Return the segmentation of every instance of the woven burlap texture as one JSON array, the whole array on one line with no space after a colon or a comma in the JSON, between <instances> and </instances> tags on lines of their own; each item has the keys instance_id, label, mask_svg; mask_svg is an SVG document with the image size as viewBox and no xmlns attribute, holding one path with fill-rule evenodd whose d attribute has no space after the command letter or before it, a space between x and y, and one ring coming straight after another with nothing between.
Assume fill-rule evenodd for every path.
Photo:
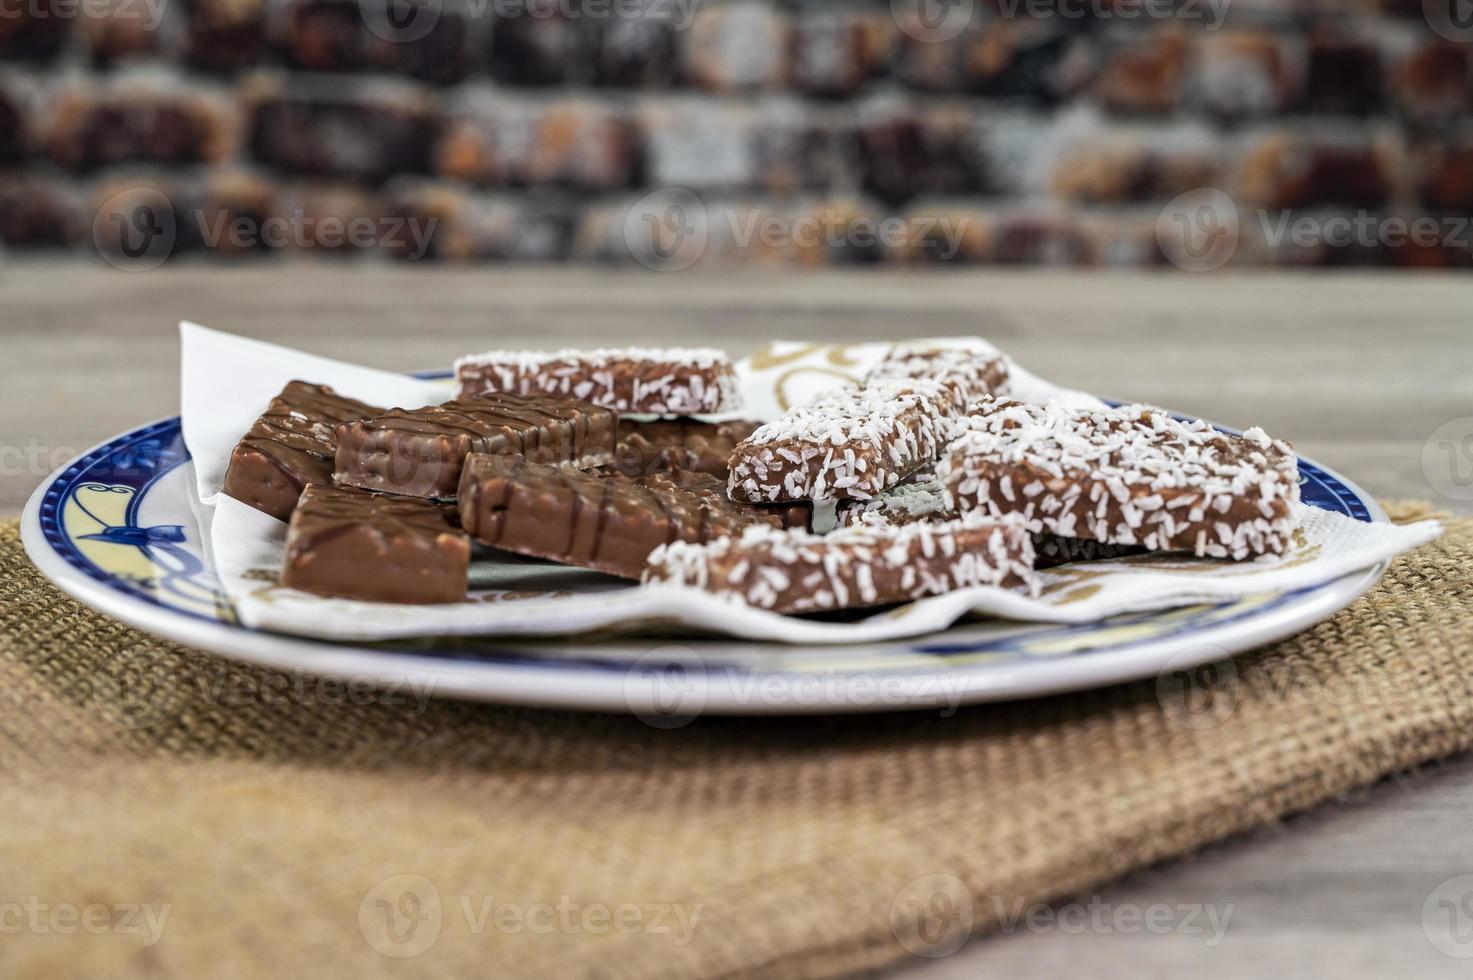
<instances>
[{"instance_id":1,"label":"woven burlap texture","mask_svg":"<svg viewBox=\"0 0 1473 980\"><path fill-rule=\"evenodd\" d=\"M23 924L0 941L0 972L7 976L620 976L831 975L894 963L989 931L1000 910L1079 893L1117 875L1269 821L1390 773L1467 747L1473 739L1473 520L1459 520L1443 539L1399 560L1373 592L1327 622L1204 677L1171 677L1062 697L941 712L826 718L699 718L684 728L658 730L629 717L504 708L436 699L426 704L312 687L310 679L254 670L146 637L77 605L40 578L21 552L14 524L0 525L0 680L8 703L1 717L0 915ZM50 917L57 908L99 906L92 932ZM168 914L157 933L124 918L132 904Z\"/></svg>"}]
</instances>

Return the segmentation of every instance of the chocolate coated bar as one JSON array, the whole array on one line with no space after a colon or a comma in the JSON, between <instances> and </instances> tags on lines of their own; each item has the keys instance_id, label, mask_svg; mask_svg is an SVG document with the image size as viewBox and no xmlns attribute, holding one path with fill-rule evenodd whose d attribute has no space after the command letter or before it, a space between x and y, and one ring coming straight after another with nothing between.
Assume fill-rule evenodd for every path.
<instances>
[{"instance_id":1,"label":"chocolate coated bar","mask_svg":"<svg viewBox=\"0 0 1473 980\"><path fill-rule=\"evenodd\" d=\"M1287 550L1297 525L1299 493L1297 461L1291 447L1255 428L1238 437L1219 432L1203 422L1180 422L1158 409L1137 405L1110 410L1077 410L991 399L969 418L938 470L951 501L962 511L1022 515L1034 531L1156 550L1190 549L1200 556L1240 559Z\"/></svg>"},{"instance_id":2,"label":"chocolate coated bar","mask_svg":"<svg viewBox=\"0 0 1473 980\"><path fill-rule=\"evenodd\" d=\"M572 462L590 465L609 463L615 445L617 418L613 411L575 400L507 395L492 395L409 411L399 409L339 427L334 479L339 483L379 491L434 498L454 497L466 457L472 453L517 454L540 463Z\"/></svg>"},{"instance_id":3,"label":"chocolate coated bar","mask_svg":"<svg viewBox=\"0 0 1473 980\"><path fill-rule=\"evenodd\" d=\"M703 544L676 542L656 550L650 557L646 581L688 585L774 611L788 613L852 608L902 601L976 585L1033 586L1033 551L1030 536L1019 519L996 521L977 514L946 522L918 522L902 526L867 521L820 536L797 530L780 531L764 526L750 527L739 536Z\"/></svg>"},{"instance_id":4,"label":"chocolate coated bar","mask_svg":"<svg viewBox=\"0 0 1473 980\"><path fill-rule=\"evenodd\" d=\"M466 462L459 489L459 508L464 528L480 542L509 551L637 579L643 572L647 556L658 546L677 540L703 542L740 531L753 523L781 524L777 515L762 515L753 508L742 509L720 498L681 486L660 476L635 480L618 474L586 472L567 466L534 463L517 456L472 454Z\"/></svg>"},{"instance_id":5,"label":"chocolate coated bar","mask_svg":"<svg viewBox=\"0 0 1473 980\"><path fill-rule=\"evenodd\" d=\"M451 505L321 484L309 484L292 516L286 546L282 580L286 586L315 594L380 602L415 604L460 602L467 594L469 543Z\"/></svg>"},{"instance_id":6,"label":"chocolate coated bar","mask_svg":"<svg viewBox=\"0 0 1473 980\"><path fill-rule=\"evenodd\" d=\"M865 384L919 380L936 380L952 389L959 405L968 406L985 398L1005 394L1010 374L1007 360L987 346L938 347L919 344L896 344L872 370L866 379Z\"/></svg>"},{"instance_id":7,"label":"chocolate coated bar","mask_svg":"<svg viewBox=\"0 0 1473 980\"><path fill-rule=\"evenodd\" d=\"M632 348L547 351L492 351L459 359L455 364L459 398L477 397L489 393L535 394L578 399L621 412L684 415L730 411L740 407L735 374L726 352L710 348L679 348L662 349Z\"/></svg>"},{"instance_id":8,"label":"chocolate coated bar","mask_svg":"<svg viewBox=\"0 0 1473 980\"><path fill-rule=\"evenodd\" d=\"M668 420L642 421L620 420L619 441L615 456L615 468L623 475L634 477L667 470L695 471L720 477L724 481L728 475L727 458L738 443L752 434L761 424L754 421L733 421L709 424L688 417Z\"/></svg>"},{"instance_id":9,"label":"chocolate coated bar","mask_svg":"<svg viewBox=\"0 0 1473 980\"><path fill-rule=\"evenodd\" d=\"M918 469L934 461L949 438L958 407L952 391L935 381L874 384L840 391L790 411L782 418L764 425L736 447L730 458L729 493L733 499L761 502L875 497Z\"/></svg>"},{"instance_id":10,"label":"chocolate coated bar","mask_svg":"<svg viewBox=\"0 0 1473 980\"><path fill-rule=\"evenodd\" d=\"M234 449L222 488L227 495L280 520L288 520L306 484L330 482L336 448L335 427L340 423L379 414L385 410L338 394L329 387L296 380L289 382Z\"/></svg>"}]
</instances>

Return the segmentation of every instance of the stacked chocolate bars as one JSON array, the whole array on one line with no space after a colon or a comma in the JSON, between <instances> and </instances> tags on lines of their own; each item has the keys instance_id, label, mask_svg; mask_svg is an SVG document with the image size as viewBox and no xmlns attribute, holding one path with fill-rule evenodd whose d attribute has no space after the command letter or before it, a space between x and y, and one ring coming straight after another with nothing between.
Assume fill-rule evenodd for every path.
<instances>
[{"instance_id":1,"label":"stacked chocolate bars","mask_svg":"<svg viewBox=\"0 0 1473 980\"><path fill-rule=\"evenodd\" d=\"M980 585L1037 590L1036 567L1151 550L1190 549L1200 556L1239 559L1286 550L1295 526L1298 485L1294 453L1255 429L1238 438L1140 406L1104 411L1072 411L1009 400L1009 363L988 346L896 345L861 384L830 393L771 422L704 422L689 416L739 409L735 374L725 353L708 349L491 352L457 361L457 397L441 405L388 410L343 397L324 386L292 381L236 447L223 488L228 495L290 523L282 578L285 585L317 594L381 602L450 603L465 599L472 543L651 583L693 587L763 609L800 613L878 606ZM814 505L834 505L840 527L827 534L814 533Z\"/></svg>"}]
</instances>

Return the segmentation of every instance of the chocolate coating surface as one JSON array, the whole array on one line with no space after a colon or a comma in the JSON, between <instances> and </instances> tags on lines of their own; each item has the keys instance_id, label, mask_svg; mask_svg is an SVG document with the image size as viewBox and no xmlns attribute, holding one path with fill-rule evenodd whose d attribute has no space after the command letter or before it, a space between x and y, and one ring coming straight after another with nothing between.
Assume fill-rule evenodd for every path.
<instances>
[{"instance_id":1,"label":"chocolate coating surface","mask_svg":"<svg viewBox=\"0 0 1473 980\"><path fill-rule=\"evenodd\" d=\"M574 400L508 395L489 396L412 410L397 409L339 427L334 480L339 483L378 491L433 498L454 498L466 457L473 453L516 454L540 463L573 462L599 465L611 461L618 420L613 411Z\"/></svg>"},{"instance_id":2,"label":"chocolate coating surface","mask_svg":"<svg viewBox=\"0 0 1473 980\"><path fill-rule=\"evenodd\" d=\"M761 424L754 421L738 420L720 423L708 423L688 418L647 421L620 420L619 441L615 456L615 467L622 475L635 477L668 470L694 471L719 477L724 481L729 473L727 459L737 444L752 434Z\"/></svg>"},{"instance_id":3,"label":"chocolate coating surface","mask_svg":"<svg viewBox=\"0 0 1473 980\"><path fill-rule=\"evenodd\" d=\"M420 604L460 602L466 597L470 546L452 505L322 484L310 484L304 491L290 521L282 577L286 586L320 595L390 603Z\"/></svg>"},{"instance_id":4,"label":"chocolate coating surface","mask_svg":"<svg viewBox=\"0 0 1473 980\"><path fill-rule=\"evenodd\" d=\"M306 484L330 482L336 448L336 425L378 414L385 410L338 394L329 387L296 380L289 382L234 449L222 488L228 496L281 520L288 520Z\"/></svg>"},{"instance_id":5,"label":"chocolate coating surface","mask_svg":"<svg viewBox=\"0 0 1473 980\"><path fill-rule=\"evenodd\" d=\"M464 529L482 543L520 554L593 569L628 578L640 578L651 550L672 541L702 542L734 534L757 522L780 527L780 517L738 507L724 499L659 476L635 479L616 474L580 471L572 467L534 463L517 456L473 454L467 461L459 488L459 507Z\"/></svg>"}]
</instances>

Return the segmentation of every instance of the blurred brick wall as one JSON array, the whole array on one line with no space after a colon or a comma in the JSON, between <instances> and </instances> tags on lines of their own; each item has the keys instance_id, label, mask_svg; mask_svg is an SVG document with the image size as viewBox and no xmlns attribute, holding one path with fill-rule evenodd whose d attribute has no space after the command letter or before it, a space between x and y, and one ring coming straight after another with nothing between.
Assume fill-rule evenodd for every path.
<instances>
[{"instance_id":1,"label":"blurred brick wall","mask_svg":"<svg viewBox=\"0 0 1473 980\"><path fill-rule=\"evenodd\" d=\"M10 252L75 250L141 269L168 259L234 261L279 254L363 254L400 260L638 262L655 269L739 263L925 263L1167 266L1204 270L1227 265L1473 266L1473 26L1448 0L1046 0L897 0L893 3L739 0L334 0L0 0L0 239Z\"/></svg>"}]
</instances>

